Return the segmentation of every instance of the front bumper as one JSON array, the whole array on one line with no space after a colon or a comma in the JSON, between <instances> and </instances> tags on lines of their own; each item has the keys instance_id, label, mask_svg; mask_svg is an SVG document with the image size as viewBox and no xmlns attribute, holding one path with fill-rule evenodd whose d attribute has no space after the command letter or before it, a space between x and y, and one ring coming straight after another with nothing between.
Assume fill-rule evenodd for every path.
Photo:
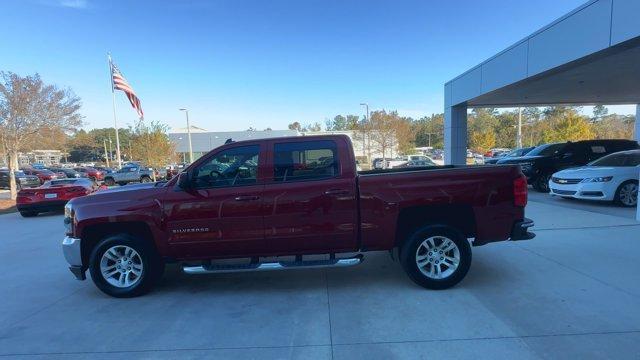
<instances>
[{"instance_id":1,"label":"front bumper","mask_svg":"<svg viewBox=\"0 0 640 360\"><path fill-rule=\"evenodd\" d=\"M578 199L591 200L612 201L617 188L617 184L613 182L591 183L565 184L558 184L550 180L549 184L551 195L556 195L562 197L566 197Z\"/></svg>"},{"instance_id":2,"label":"front bumper","mask_svg":"<svg viewBox=\"0 0 640 360\"><path fill-rule=\"evenodd\" d=\"M81 280L85 280L86 278L85 271L86 273L86 267L82 265L81 246L81 239L67 236L63 239L62 245L63 253L66 260L70 265L69 270L75 275L76 279Z\"/></svg>"},{"instance_id":3,"label":"front bumper","mask_svg":"<svg viewBox=\"0 0 640 360\"><path fill-rule=\"evenodd\" d=\"M523 240L528 240L532 239L536 236L535 233L529 231L530 227L534 226L533 220L526 218L521 221L517 221L514 225L511 233L510 240L514 241Z\"/></svg>"}]
</instances>

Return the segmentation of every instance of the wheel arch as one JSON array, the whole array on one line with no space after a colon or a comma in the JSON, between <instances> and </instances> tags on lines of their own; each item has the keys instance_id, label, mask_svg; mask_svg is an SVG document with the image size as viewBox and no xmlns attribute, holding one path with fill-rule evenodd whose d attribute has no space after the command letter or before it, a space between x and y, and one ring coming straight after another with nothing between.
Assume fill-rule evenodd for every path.
<instances>
[{"instance_id":1,"label":"wheel arch","mask_svg":"<svg viewBox=\"0 0 640 360\"><path fill-rule=\"evenodd\" d=\"M401 210L398 216L396 227L396 231L395 246L401 246L408 237L418 229L427 226L441 226L455 229L468 238L476 236L476 226L475 215L472 206L468 205L459 205L447 204L445 205L433 205L409 207Z\"/></svg>"},{"instance_id":2,"label":"wheel arch","mask_svg":"<svg viewBox=\"0 0 640 360\"><path fill-rule=\"evenodd\" d=\"M127 234L142 239L147 242L157 251L156 244L150 226L146 223L142 221L129 221L127 222L118 222L116 227L113 223L102 223L89 225L82 230L81 239L82 237L81 248L82 264L88 265L90 256L92 251L99 242L106 237L119 234Z\"/></svg>"}]
</instances>

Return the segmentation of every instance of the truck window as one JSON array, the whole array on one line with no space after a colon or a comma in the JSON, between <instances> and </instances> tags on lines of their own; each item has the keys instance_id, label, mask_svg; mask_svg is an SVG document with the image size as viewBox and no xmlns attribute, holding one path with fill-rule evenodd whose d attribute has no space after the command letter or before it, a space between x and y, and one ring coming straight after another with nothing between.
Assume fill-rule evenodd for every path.
<instances>
[{"instance_id":1,"label":"truck window","mask_svg":"<svg viewBox=\"0 0 640 360\"><path fill-rule=\"evenodd\" d=\"M193 181L196 188L212 188L251 185L257 183L257 178L259 151L259 145L252 145L233 148L225 150L216 154L194 171Z\"/></svg>"},{"instance_id":2,"label":"truck window","mask_svg":"<svg viewBox=\"0 0 640 360\"><path fill-rule=\"evenodd\" d=\"M275 144L274 149L274 180L280 182L303 181L323 179L339 176L340 171L337 148L335 141L315 141L295 142Z\"/></svg>"}]
</instances>

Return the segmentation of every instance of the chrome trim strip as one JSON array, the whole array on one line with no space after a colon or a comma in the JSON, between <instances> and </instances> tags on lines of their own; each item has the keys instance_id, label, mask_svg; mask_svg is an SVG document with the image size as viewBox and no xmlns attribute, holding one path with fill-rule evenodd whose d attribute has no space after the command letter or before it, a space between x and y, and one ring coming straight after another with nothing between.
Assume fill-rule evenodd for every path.
<instances>
[{"instance_id":1,"label":"chrome trim strip","mask_svg":"<svg viewBox=\"0 0 640 360\"><path fill-rule=\"evenodd\" d=\"M66 260L71 266L82 266L81 249L81 239L67 236L63 239L62 245L63 253Z\"/></svg>"}]
</instances>

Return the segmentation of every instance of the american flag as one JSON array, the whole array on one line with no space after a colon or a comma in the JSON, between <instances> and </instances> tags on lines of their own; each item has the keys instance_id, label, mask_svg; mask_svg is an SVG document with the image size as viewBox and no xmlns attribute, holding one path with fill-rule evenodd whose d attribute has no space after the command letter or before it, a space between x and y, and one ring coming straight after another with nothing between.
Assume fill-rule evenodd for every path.
<instances>
[{"instance_id":1,"label":"american flag","mask_svg":"<svg viewBox=\"0 0 640 360\"><path fill-rule=\"evenodd\" d=\"M115 63L111 62L112 84L114 90L120 90L124 92L129 100L132 106L137 113L140 119L143 119L143 115L144 116L140 101L132 88L119 70Z\"/></svg>"}]
</instances>

